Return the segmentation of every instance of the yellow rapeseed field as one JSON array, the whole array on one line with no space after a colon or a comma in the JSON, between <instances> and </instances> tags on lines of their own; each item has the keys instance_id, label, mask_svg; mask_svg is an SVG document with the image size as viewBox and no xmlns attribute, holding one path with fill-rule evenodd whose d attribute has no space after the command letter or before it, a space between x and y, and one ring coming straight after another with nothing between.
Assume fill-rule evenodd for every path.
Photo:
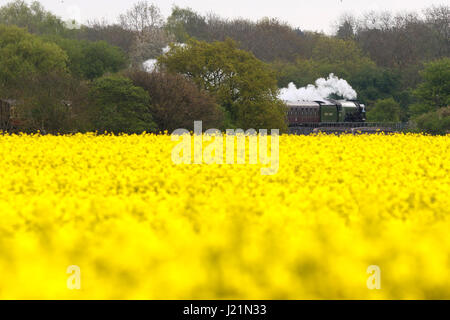
<instances>
[{"instance_id":1,"label":"yellow rapeseed field","mask_svg":"<svg viewBox=\"0 0 450 320\"><path fill-rule=\"evenodd\" d=\"M78 134L73 136L0 135L0 299L362 299L450 298L450 136L435 137L409 134L405 135L280 136L280 168L276 175L260 174L261 165L174 165L170 154L175 144L168 135L125 135L121 136ZM367 268L372 265L379 266L382 289L369 290ZM81 289L68 289L68 266L79 266Z\"/></svg>"}]
</instances>

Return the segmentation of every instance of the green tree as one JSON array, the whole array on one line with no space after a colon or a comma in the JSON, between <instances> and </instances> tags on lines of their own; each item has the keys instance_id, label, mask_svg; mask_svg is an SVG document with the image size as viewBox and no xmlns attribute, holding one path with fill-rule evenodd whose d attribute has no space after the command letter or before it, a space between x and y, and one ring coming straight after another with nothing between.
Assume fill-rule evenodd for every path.
<instances>
[{"instance_id":1,"label":"green tree","mask_svg":"<svg viewBox=\"0 0 450 320\"><path fill-rule=\"evenodd\" d=\"M0 25L0 88L2 97L11 97L15 98L18 94L23 94L26 89L26 83L32 79L39 76L51 73L67 73L67 68L68 58L66 54L60 47L53 43L48 43L20 28L13 26L9 27Z\"/></svg>"},{"instance_id":2,"label":"green tree","mask_svg":"<svg viewBox=\"0 0 450 320\"><path fill-rule=\"evenodd\" d=\"M26 1L17 0L0 7L0 24L9 25L13 25L25 28L31 33L36 34L63 34L66 30L64 22L56 16L50 12L46 11L38 1L34 1L29 6Z\"/></svg>"},{"instance_id":3,"label":"green tree","mask_svg":"<svg viewBox=\"0 0 450 320\"><path fill-rule=\"evenodd\" d=\"M341 68L351 73L356 71L364 65L375 65L375 63L368 58L358 46L356 42L352 40L346 40L325 36L320 36L317 40L312 52L312 59L321 63L329 64L342 65Z\"/></svg>"},{"instance_id":4,"label":"green tree","mask_svg":"<svg viewBox=\"0 0 450 320\"><path fill-rule=\"evenodd\" d=\"M444 107L446 108L441 108L436 111L432 111L424 114L416 118L416 120L419 131L432 134L446 134L450 133L450 107Z\"/></svg>"},{"instance_id":5,"label":"green tree","mask_svg":"<svg viewBox=\"0 0 450 320\"><path fill-rule=\"evenodd\" d=\"M69 60L68 66L73 75L80 78L91 80L102 76L106 73L115 73L126 67L126 62L127 60L125 54L120 48L110 45L104 41L98 41L94 42L83 40L77 40L58 37L48 37L49 41L55 42L57 44L67 53Z\"/></svg>"},{"instance_id":6,"label":"green tree","mask_svg":"<svg viewBox=\"0 0 450 320\"><path fill-rule=\"evenodd\" d=\"M136 86L144 88L149 94L151 98L151 109L152 115L160 130L167 130L170 132L179 128L185 128L193 131L194 121L201 120L205 128L223 128L223 110L217 105L215 101L207 92L199 90L192 82L181 75L158 72L149 73L144 71L136 70L126 72L126 76L130 78Z\"/></svg>"},{"instance_id":7,"label":"green tree","mask_svg":"<svg viewBox=\"0 0 450 320\"><path fill-rule=\"evenodd\" d=\"M405 103L410 104L409 100L405 98L405 92L401 92L401 76L397 71L384 68L380 68L363 53L355 41L339 39L325 36L319 36L316 40L312 52L311 58L298 58L295 63L288 63L281 61L277 61L272 64L273 69L277 72L278 84L281 87L286 87L291 82L295 83L297 87L303 87L309 84L312 84L319 78L327 77L330 73L334 73L338 77L346 79L349 83L358 92L358 99L369 106L373 105L376 101L395 97L402 101L401 110L401 120L406 122L408 118L407 105L402 105Z\"/></svg>"},{"instance_id":8,"label":"green tree","mask_svg":"<svg viewBox=\"0 0 450 320\"><path fill-rule=\"evenodd\" d=\"M367 118L369 121L382 122L384 121L397 122L400 120L400 116L401 110L400 105L392 98L387 98L389 99L378 100L373 107L368 110L367 114Z\"/></svg>"},{"instance_id":9,"label":"green tree","mask_svg":"<svg viewBox=\"0 0 450 320\"><path fill-rule=\"evenodd\" d=\"M286 63L279 61L275 62L273 66L277 72L280 85L284 87L290 82L294 82L299 87L312 83L318 78L327 76L331 73L346 79L356 75L369 72L373 73L376 69L375 63L365 56L361 50L353 40L344 40L325 36L321 36L316 39L310 58L299 58L293 63Z\"/></svg>"},{"instance_id":10,"label":"green tree","mask_svg":"<svg viewBox=\"0 0 450 320\"><path fill-rule=\"evenodd\" d=\"M420 72L423 82L412 92L417 99L419 101L410 108L413 115L418 115L436 110L440 108L450 106L450 58L447 57L427 63L424 70Z\"/></svg>"},{"instance_id":11,"label":"green tree","mask_svg":"<svg viewBox=\"0 0 450 320\"><path fill-rule=\"evenodd\" d=\"M172 9L172 14L168 17L166 25L166 29L172 34L173 34L178 42L183 43L187 42L190 37L194 37L199 40L206 40L208 37L208 26L205 18L199 14L195 12L189 8L181 8L175 5Z\"/></svg>"},{"instance_id":12,"label":"green tree","mask_svg":"<svg viewBox=\"0 0 450 320\"><path fill-rule=\"evenodd\" d=\"M73 110L75 98L78 94L79 82L67 73L60 74L52 72L52 73L40 75L29 80L26 85L27 89L25 93L21 95L17 101L16 110L21 120L20 131L34 131L38 130L48 133L63 133L72 131L74 128L73 117L74 115Z\"/></svg>"},{"instance_id":13,"label":"green tree","mask_svg":"<svg viewBox=\"0 0 450 320\"><path fill-rule=\"evenodd\" d=\"M219 104L225 109L234 125L243 129L252 128L276 128L286 130L284 106L277 98L278 89L275 76L268 65L254 57L254 54L238 49L234 40L228 39L226 41L209 43L194 40L190 40L186 46L179 46L173 45L168 53L159 58L159 63L170 72L183 74L194 81L198 87L211 93Z\"/></svg>"},{"instance_id":14,"label":"green tree","mask_svg":"<svg viewBox=\"0 0 450 320\"><path fill-rule=\"evenodd\" d=\"M141 133L145 131L150 132L154 132L158 129L153 121L150 109L150 99L148 94L144 89L134 86L131 80L127 78L119 76L107 76L98 79L93 82L89 92L91 107L92 108L90 116L92 124L95 130L102 132L106 131L116 133Z\"/></svg>"},{"instance_id":15,"label":"green tree","mask_svg":"<svg viewBox=\"0 0 450 320\"><path fill-rule=\"evenodd\" d=\"M361 67L361 69L356 72L351 74L346 78L353 88L357 91L359 100L363 101L368 105L373 105L377 100L386 99L399 95L399 75L391 70L374 66L367 65Z\"/></svg>"}]
</instances>

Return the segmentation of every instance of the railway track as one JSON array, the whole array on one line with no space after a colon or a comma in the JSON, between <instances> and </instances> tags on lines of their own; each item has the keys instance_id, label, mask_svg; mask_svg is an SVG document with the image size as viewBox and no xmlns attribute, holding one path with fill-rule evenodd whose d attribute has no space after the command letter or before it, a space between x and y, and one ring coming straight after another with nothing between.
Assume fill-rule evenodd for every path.
<instances>
[{"instance_id":1,"label":"railway track","mask_svg":"<svg viewBox=\"0 0 450 320\"><path fill-rule=\"evenodd\" d=\"M319 132L333 134L374 134L383 132L388 133L402 132L408 128L407 123L385 122L334 122L332 123L304 123L300 125L289 127L290 134L297 135L305 135L314 134Z\"/></svg>"}]
</instances>

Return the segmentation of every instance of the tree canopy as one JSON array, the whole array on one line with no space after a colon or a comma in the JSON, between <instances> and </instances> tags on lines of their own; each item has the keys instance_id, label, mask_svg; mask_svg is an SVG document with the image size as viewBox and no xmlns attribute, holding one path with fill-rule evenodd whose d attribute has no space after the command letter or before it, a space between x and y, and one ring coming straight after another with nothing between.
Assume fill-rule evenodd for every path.
<instances>
[{"instance_id":1,"label":"tree canopy","mask_svg":"<svg viewBox=\"0 0 450 320\"><path fill-rule=\"evenodd\" d=\"M93 82L89 92L91 107L91 121L94 129L100 132L106 131L116 133L131 133L154 132L158 129L152 118L150 110L150 99L148 94L144 89L134 86L130 79L120 76L108 76L97 79Z\"/></svg>"},{"instance_id":2,"label":"tree canopy","mask_svg":"<svg viewBox=\"0 0 450 320\"><path fill-rule=\"evenodd\" d=\"M424 70L420 73L423 80L414 91L414 96L418 99L418 103L412 106L413 114L417 115L431 111L435 111L440 108L450 106L450 58L446 57L438 60L427 63Z\"/></svg>"},{"instance_id":3,"label":"tree canopy","mask_svg":"<svg viewBox=\"0 0 450 320\"><path fill-rule=\"evenodd\" d=\"M29 34L26 30L13 26L4 26L0 25L0 84L7 96L11 90L22 87L26 81L34 77L50 73L54 73L67 72L68 57L66 53L59 47L55 44L46 42L34 35Z\"/></svg>"},{"instance_id":4,"label":"tree canopy","mask_svg":"<svg viewBox=\"0 0 450 320\"><path fill-rule=\"evenodd\" d=\"M125 75L130 78L135 86L141 87L149 93L152 102L150 107L153 117L159 128L162 128L171 132L177 129L183 128L193 131L194 121L201 120L206 128L223 128L223 110L217 105L215 101L207 92L200 90L190 81L181 75L158 72L149 73L144 71L135 70L126 73Z\"/></svg>"},{"instance_id":5,"label":"tree canopy","mask_svg":"<svg viewBox=\"0 0 450 320\"><path fill-rule=\"evenodd\" d=\"M48 39L61 47L68 54L68 66L72 74L77 77L91 80L100 77L106 73L115 73L126 67L126 57L124 53L120 48L109 45L106 41L96 41L96 42L58 37L49 37Z\"/></svg>"},{"instance_id":6,"label":"tree canopy","mask_svg":"<svg viewBox=\"0 0 450 320\"><path fill-rule=\"evenodd\" d=\"M18 26L27 29L30 33L37 34L61 34L65 32L65 25L63 21L55 15L45 10L41 4L37 1L33 1L29 6L26 1L20 0L16 0L5 5L0 8L0 24Z\"/></svg>"},{"instance_id":7,"label":"tree canopy","mask_svg":"<svg viewBox=\"0 0 450 320\"><path fill-rule=\"evenodd\" d=\"M396 122L400 121L400 117L401 109L399 103L392 98L387 98L389 99L378 100L373 107L368 110L367 114L367 118L369 121L380 122Z\"/></svg>"},{"instance_id":8,"label":"tree canopy","mask_svg":"<svg viewBox=\"0 0 450 320\"><path fill-rule=\"evenodd\" d=\"M275 76L268 65L254 57L251 53L238 49L237 43L230 39L225 41L209 43L195 40L190 40L186 46L173 45L168 53L159 58L159 62L166 70L170 72L183 74L193 81L199 88L210 92L221 106L225 109L234 125L245 128L274 128L285 129L285 118L283 104L277 98L278 89Z\"/></svg>"}]
</instances>

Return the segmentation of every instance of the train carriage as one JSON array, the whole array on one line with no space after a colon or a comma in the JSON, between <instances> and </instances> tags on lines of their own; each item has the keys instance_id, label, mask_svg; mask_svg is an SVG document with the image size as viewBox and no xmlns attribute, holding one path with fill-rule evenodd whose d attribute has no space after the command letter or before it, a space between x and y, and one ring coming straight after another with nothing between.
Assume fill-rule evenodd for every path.
<instances>
[{"instance_id":1,"label":"train carriage","mask_svg":"<svg viewBox=\"0 0 450 320\"><path fill-rule=\"evenodd\" d=\"M290 125L294 124L303 123L316 123L320 122L320 106L318 103L314 102L299 101L299 102L287 102L288 110L288 121Z\"/></svg>"},{"instance_id":2,"label":"train carriage","mask_svg":"<svg viewBox=\"0 0 450 320\"><path fill-rule=\"evenodd\" d=\"M321 101L291 101L285 102L288 108L287 113L287 119L290 127L308 124L326 123L365 122L365 106L356 101L338 100L340 101L332 100L325 100Z\"/></svg>"}]
</instances>

